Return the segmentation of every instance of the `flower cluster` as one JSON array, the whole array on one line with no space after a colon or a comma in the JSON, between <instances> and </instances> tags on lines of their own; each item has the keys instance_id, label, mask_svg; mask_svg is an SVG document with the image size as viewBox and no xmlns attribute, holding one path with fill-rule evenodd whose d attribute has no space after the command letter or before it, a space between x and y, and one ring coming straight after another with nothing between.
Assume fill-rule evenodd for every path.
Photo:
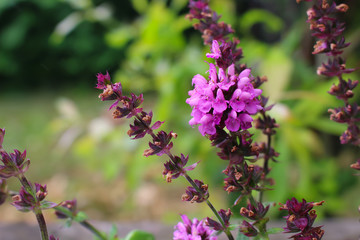
<instances>
[{"instance_id":1,"label":"flower cluster","mask_svg":"<svg viewBox=\"0 0 360 240\"><path fill-rule=\"evenodd\" d=\"M255 89L251 83L250 69L245 69L239 74L235 74L235 64L230 65L227 69L220 68L217 70L214 64L210 63L209 74L209 81L199 74L194 76L192 82L194 89L189 92L190 97L186 101L193 109L191 114L193 118L189 121L190 125L195 125L199 124L199 131L204 135L214 135L216 132L216 128L222 129L226 126L229 131L234 132L250 128L253 120L251 116L255 114L262 109L258 98L262 92L260 89ZM219 43L215 40L213 40L211 53L206 56L213 58L219 58L222 54L219 48Z\"/></svg>"},{"instance_id":2,"label":"flower cluster","mask_svg":"<svg viewBox=\"0 0 360 240\"><path fill-rule=\"evenodd\" d=\"M17 210L25 212L30 211L34 211L35 208L48 209L57 206L57 204L51 202L45 201L43 201L45 198L47 194L47 190L46 185L42 185L35 182L35 186L30 185L33 191L26 190L24 186L22 186L18 194L14 196L13 195L13 200L12 205L16 207L18 209ZM35 195L33 193L34 191Z\"/></svg>"},{"instance_id":3,"label":"flower cluster","mask_svg":"<svg viewBox=\"0 0 360 240\"><path fill-rule=\"evenodd\" d=\"M211 229L205 224L204 220L199 221L199 220L195 218L191 221L186 215L182 215L181 217L183 222L179 222L175 227L175 230L173 234L173 239L176 240L217 240L217 236L212 236L215 232L215 231Z\"/></svg>"},{"instance_id":4,"label":"flower cluster","mask_svg":"<svg viewBox=\"0 0 360 240\"><path fill-rule=\"evenodd\" d=\"M113 118L134 117L134 121L127 133L133 139L138 139L142 138L146 135L150 135L153 139L149 143L150 148L145 150L143 155L147 157L152 155L156 155L160 156L164 154L169 156L170 160L164 164L165 169L164 169L163 174L168 182L176 178L181 175L185 176L187 171L193 170L195 168L196 164L186 167L188 158L181 154L181 157L175 156L170 153L173 146L172 139L177 137L177 134L173 132L168 133L162 130L157 133L153 131L157 129L165 122L158 121L153 124L152 123L153 112L146 113L140 106L143 101L143 95L136 96L135 94L131 93L131 98L123 95L122 90L121 83L112 83L109 73L104 74L100 73L97 76L97 84L96 88L103 90L99 97L102 101L115 101L108 110L115 108L113 114ZM120 102L122 106L117 106Z\"/></svg>"},{"instance_id":5,"label":"flower cluster","mask_svg":"<svg viewBox=\"0 0 360 240\"><path fill-rule=\"evenodd\" d=\"M207 217L206 224L214 229L214 230L219 231L223 231L230 226L230 219L232 215L232 213L230 209L227 210L221 209L218 212L218 213L221 219L224 224L220 224L220 223L210 218L208 218Z\"/></svg>"},{"instance_id":6,"label":"flower cluster","mask_svg":"<svg viewBox=\"0 0 360 240\"><path fill-rule=\"evenodd\" d=\"M3 165L0 165L0 178L7 178L15 176L17 176L24 173L28 170L30 162L26 157L26 150L22 153L18 150L14 149L14 153L10 153L10 154L3 150L2 145L5 133L5 130L0 128L0 152L1 158L0 160Z\"/></svg>"},{"instance_id":7,"label":"flower cluster","mask_svg":"<svg viewBox=\"0 0 360 240\"><path fill-rule=\"evenodd\" d=\"M64 208L67 209L70 214L71 212L71 216L74 217L76 216L78 212L77 209L77 203L76 199L72 200L69 200L62 202L59 206ZM66 214L62 211L57 211L59 210L55 211L55 215L60 219L65 219L69 218L69 215Z\"/></svg>"},{"instance_id":8,"label":"flower cluster","mask_svg":"<svg viewBox=\"0 0 360 240\"><path fill-rule=\"evenodd\" d=\"M182 199L184 201L190 201L191 203L196 202L201 203L199 202L203 202L208 199L209 195L208 190L208 185L203 183L203 181L195 179L195 181L194 182L196 186L190 186L186 188L186 192L187 193L183 194ZM201 191L198 190L201 189Z\"/></svg>"},{"instance_id":9,"label":"flower cluster","mask_svg":"<svg viewBox=\"0 0 360 240\"><path fill-rule=\"evenodd\" d=\"M189 2L189 8L190 10L188 15L187 13L187 17L191 20L195 18L201 20L199 23L194 24L194 28L202 33L203 41L204 39L204 44L209 45L215 40L227 40L227 35L234 32L230 25L223 22L218 22L221 16L217 15L217 13L211 10L208 5L210 0L201 0L197 1L191 0ZM235 55L241 56L242 51L239 49L241 51L237 51ZM234 44L233 47L237 47Z\"/></svg>"},{"instance_id":10,"label":"flower cluster","mask_svg":"<svg viewBox=\"0 0 360 240\"><path fill-rule=\"evenodd\" d=\"M319 202L315 203L311 202L307 202L303 199L301 203L297 199L293 198L287 201L285 204L280 207L280 210L287 210L289 215L285 217L288 226L284 229L286 233L298 233L290 237L296 240L318 240L322 239L324 232L321 228L321 226L317 227L312 226L317 216L315 210L312 210L312 207L322 205L324 201Z\"/></svg>"},{"instance_id":11,"label":"flower cluster","mask_svg":"<svg viewBox=\"0 0 360 240\"><path fill-rule=\"evenodd\" d=\"M234 192L238 194L234 204L239 204L243 198L253 199L253 191L260 191L260 203L262 199L263 190L267 190L266 185L272 185L274 181L266 176L270 172L269 160L274 160L279 155L271 146L271 138L276 133L275 129L279 125L267 113L273 106L266 106L268 98L261 96L262 91L258 89L268 78L252 76L251 71L246 65L237 63L242 57L243 51L238 45L240 41L235 37L229 40L228 35L234 32L230 25L219 22L220 16L208 6L209 1L205 0L194 1L190 0L190 12L187 17L200 20L193 27L201 32L205 44L211 45L211 52L205 55L215 60L215 64L209 63L208 79L198 74L191 80L195 88L189 92L190 97L186 101L193 109L191 115L190 125L197 125L202 135L207 135L213 146L219 148L218 156L222 159L228 160L228 166L223 172L226 176L224 180L224 190L230 193ZM254 143L248 129L252 126L254 122L254 127L262 131L267 137L267 142ZM257 231L249 222L242 223L242 233L249 236L257 235ZM261 223L259 228L262 233L266 232L266 219L263 215L256 224ZM261 158L265 159L262 167L254 163ZM252 116L259 113L259 118L254 120ZM212 227L217 230L213 223Z\"/></svg>"},{"instance_id":12,"label":"flower cluster","mask_svg":"<svg viewBox=\"0 0 360 240\"><path fill-rule=\"evenodd\" d=\"M257 202L256 206L252 204L248 204L246 208L242 207L240 210L240 215L253 221L252 223L249 222L245 220L243 220L240 230L243 234L249 237L255 236L259 233L257 228L261 228L263 224L265 224L268 220L264 218L269 209L270 205L264 206L261 202Z\"/></svg>"}]
</instances>

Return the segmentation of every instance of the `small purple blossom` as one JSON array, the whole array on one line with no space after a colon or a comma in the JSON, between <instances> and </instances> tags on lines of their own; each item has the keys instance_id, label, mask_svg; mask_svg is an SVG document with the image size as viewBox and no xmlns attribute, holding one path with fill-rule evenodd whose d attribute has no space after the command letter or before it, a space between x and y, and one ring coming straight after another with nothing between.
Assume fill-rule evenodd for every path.
<instances>
[{"instance_id":1,"label":"small purple blossom","mask_svg":"<svg viewBox=\"0 0 360 240\"><path fill-rule=\"evenodd\" d=\"M186 156L186 157L182 154L181 153L181 157L177 156L174 157L172 161L167 161L164 165L163 176L165 176L167 182L171 182L172 180L177 178L182 175L184 176L185 173L192 170L197 166L199 162L197 162L189 166L185 167L188 161L189 157L190 156Z\"/></svg>"},{"instance_id":2,"label":"small purple blossom","mask_svg":"<svg viewBox=\"0 0 360 240\"><path fill-rule=\"evenodd\" d=\"M186 192L187 193L183 194L182 199L184 201L188 201L192 203L196 202L199 203L203 202L208 199L209 195L208 190L208 185L203 183L203 181L195 179L194 182L197 187L197 189L191 186L190 188L190 186L186 188ZM197 190L198 188L200 191L200 192Z\"/></svg>"},{"instance_id":3,"label":"small purple blossom","mask_svg":"<svg viewBox=\"0 0 360 240\"><path fill-rule=\"evenodd\" d=\"M212 227L214 230L219 231L223 231L227 229L230 225L230 222L229 222L232 215L232 213L230 209L227 210L221 209L218 212L218 213L224 223L224 226L220 223L219 222L212 219L208 217L206 220L208 226Z\"/></svg>"},{"instance_id":4,"label":"small purple blossom","mask_svg":"<svg viewBox=\"0 0 360 240\"><path fill-rule=\"evenodd\" d=\"M71 200L68 200L61 203L60 206L65 208L71 212L73 217L75 217L77 214L78 213L77 208L77 200L75 199ZM56 210L55 213L56 216L60 219L64 219L69 218L69 216L60 211Z\"/></svg>"},{"instance_id":5,"label":"small purple blossom","mask_svg":"<svg viewBox=\"0 0 360 240\"><path fill-rule=\"evenodd\" d=\"M0 165L0 177L3 178L7 178L21 174L25 173L28 169L29 168L30 160L26 158L26 150L22 153L18 150L15 149L13 153L8 154L8 153L4 151L0 151L1 158L0 161L1 161L3 165Z\"/></svg>"},{"instance_id":6,"label":"small purple blossom","mask_svg":"<svg viewBox=\"0 0 360 240\"><path fill-rule=\"evenodd\" d=\"M204 220L199 221L199 220L195 218L191 221L186 215L181 215L182 221L183 222L179 222L174 228L175 230L173 234L173 240L217 240L217 236L211 236L216 232L210 228L205 224Z\"/></svg>"},{"instance_id":7,"label":"small purple blossom","mask_svg":"<svg viewBox=\"0 0 360 240\"><path fill-rule=\"evenodd\" d=\"M214 40L213 41L211 49L211 53L207 53L206 56L206 57L211 58L217 59L221 57L221 53L220 48L218 41Z\"/></svg>"},{"instance_id":8,"label":"small purple blossom","mask_svg":"<svg viewBox=\"0 0 360 240\"><path fill-rule=\"evenodd\" d=\"M107 71L105 75L101 74L103 73L98 73L97 76L97 82L98 80L96 88L99 89L104 89L108 86L107 85L111 84L111 80L110 76L108 72Z\"/></svg>"}]
</instances>

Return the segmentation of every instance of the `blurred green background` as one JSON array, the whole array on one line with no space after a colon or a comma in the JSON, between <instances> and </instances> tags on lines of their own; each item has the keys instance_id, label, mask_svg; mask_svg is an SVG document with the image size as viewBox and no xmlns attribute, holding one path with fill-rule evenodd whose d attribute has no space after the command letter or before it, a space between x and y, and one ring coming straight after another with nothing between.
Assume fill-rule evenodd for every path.
<instances>
[{"instance_id":1,"label":"blurred green background","mask_svg":"<svg viewBox=\"0 0 360 240\"><path fill-rule=\"evenodd\" d=\"M193 75L200 73L204 75L208 67L205 54L210 48L202 45L201 34L191 28L192 23L184 17L187 12L187 0L0 0L0 127L6 128L5 149L27 150L31 165L27 175L31 181L48 184L48 199L56 202L77 197L80 209L94 219L132 221L143 219L154 219L170 223L178 221L180 212L201 218L212 214L205 206L181 202L186 182L181 178L168 185L162 176L164 158L142 156L143 150L147 148L147 139L132 142L126 134L130 122L126 119L114 121L107 110L109 104L98 100L99 91L94 89L97 73L109 71L114 81L121 81L125 92L144 93L144 109L154 111L154 120L165 120L164 130L176 132L179 136L174 142L174 153L190 154L190 162L202 161L191 175L208 183L213 203L218 208L227 208L233 201L222 189L223 176L219 170L226 168L226 163L216 157L216 151L198 131L188 125L191 109L185 103ZM326 58L311 55L313 42L306 22L306 10L309 5L286 0L211 0L211 7L223 16L222 20L232 25L241 41L245 58L241 61L252 67L253 74L266 75L269 80L263 87L264 93L276 107L270 112L280 125L274 146L280 155L271 173L276 183L273 190L266 193L266 201L279 203L293 196L311 201L326 200L325 205L316 209L321 217L358 217L360 181L349 166L359 155L359 148L339 145L338 137L346 127L329 120L328 108L338 106L342 103L326 93L336 79L321 79L315 74L317 66ZM359 0L346 1L351 9L342 18L347 22L346 39L352 43L344 53L349 67L360 67L360 31ZM0 221L34 221L31 214L18 214L11 205L0 205ZM352 79L359 79L359 72L347 76ZM15 189L19 186L14 180L9 185ZM357 89L355 101L359 101L360 93ZM277 206L271 214L278 217Z\"/></svg>"}]
</instances>

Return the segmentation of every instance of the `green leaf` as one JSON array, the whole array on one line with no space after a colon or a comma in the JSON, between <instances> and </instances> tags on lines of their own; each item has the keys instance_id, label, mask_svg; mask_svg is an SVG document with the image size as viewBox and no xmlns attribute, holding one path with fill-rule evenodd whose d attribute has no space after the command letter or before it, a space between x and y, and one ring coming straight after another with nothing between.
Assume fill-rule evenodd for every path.
<instances>
[{"instance_id":1,"label":"green leaf","mask_svg":"<svg viewBox=\"0 0 360 240\"><path fill-rule=\"evenodd\" d=\"M134 230L132 231L126 236L125 240L155 240L155 238L152 234L139 230Z\"/></svg>"},{"instance_id":2,"label":"green leaf","mask_svg":"<svg viewBox=\"0 0 360 240\"><path fill-rule=\"evenodd\" d=\"M74 219L74 221L78 222L82 222L86 220L87 218L88 220L88 217L85 213L80 211L81 212L78 212Z\"/></svg>"},{"instance_id":3,"label":"green leaf","mask_svg":"<svg viewBox=\"0 0 360 240\"><path fill-rule=\"evenodd\" d=\"M271 228L267 230L267 233L270 234L275 234L283 232L285 230L282 228Z\"/></svg>"},{"instance_id":4,"label":"green leaf","mask_svg":"<svg viewBox=\"0 0 360 240\"><path fill-rule=\"evenodd\" d=\"M240 232L239 232L237 236L236 240L246 240L250 239L250 238L246 236Z\"/></svg>"},{"instance_id":5,"label":"green leaf","mask_svg":"<svg viewBox=\"0 0 360 240\"><path fill-rule=\"evenodd\" d=\"M265 24L270 32L275 32L279 31L284 27L284 23L281 18L277 16L266 10L260 9L253 9L248 11L244 14L240 20L240 26L247 31L250 31L250 29L253 25L257 23L261 23Z\"/></svg>"},{"instance_id":6,"label":"green leaf","mask_svg":"<svg viewBox=\"0 0 360 240\"><path fill-rule=\"evenodd\" d=\"M118 231L116 226L117 225L113 224L109 233L107 237L108 240L116 240L118 239L117 235Z\"/></svg>"},{"instance_id":7,"label":"green leaf","mask_svg":"<svg viewBox=\"0 0 360 240\"><path fill-rule=\"evenodd\" d=\"M275 102L281 98L281 96L288 85L291 79L290 77L293 70L294 65L292 61L280 47L274 47L269 49L267 54L263 62L260 66L260 71L267 76L271 80L272 84L265 84L263 88L266 95L271 95L271 99Z\"/></svg>"},{"instance_id":8,"label":"green leaf","mask_svg":"<svg viewBox=\"0 0 360 240\"><path fill-rule=\"evenodd\" d=\"M68 218L70 219L66 219L64 224L66 228L67 228L71 227L72 223L72 219Z\"/></svg>"}]
</instances>

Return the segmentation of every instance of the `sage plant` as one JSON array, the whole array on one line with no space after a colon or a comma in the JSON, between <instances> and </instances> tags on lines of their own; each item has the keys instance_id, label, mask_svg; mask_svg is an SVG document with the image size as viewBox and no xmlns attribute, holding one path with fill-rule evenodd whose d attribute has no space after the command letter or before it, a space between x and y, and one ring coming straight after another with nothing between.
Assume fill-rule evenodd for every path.
<instances>
[{"instance_id":1,"label":"sage plant","mask_svg":"<svg viewBox=\"0 0 360 240\"><path fill-rule=\"evenodd\" d=\"M18 210L24 212L32 211L35 215L39 226L42 240L49 240L49 236L44 216L43 215L42 210L49 209L55 207L57 204L45 200L47 193L46 185L42 185L38 183L33 184L25 177L25 173L28 169L30 164L30 160L26 158L26 149L22 152L16 149L15 149L13 153L8 153L2 146L5 134L5 129L0 129L0 153L1 157L0 174L0 204L4 203L9 193L6 186L6 179L13 177L18 179L22 186L21 187L19 193L12 196L12 205ZM50 239L55 239L55 236L50 236Z\"/></svg>"},{"instance_id":2,"label":"sage plant","mask_svg":"<svg viewBox=\"0 0 360 240\"><path fill-rule=\"evenodd\" d=\"M113 116L115 119L122 118L133 118L133 124L130 124L130 128L127 134L133 139L141 139L147 135L152 139L149 142L149 148L145 150L143 156L148 157L154 155L160 156L167 155L169 160L164 163L164 167L163 174L168 183L182 175L192 186L187 187L181 200L198 203L205 202L213 212L220 223L221 230L227 235L228 239L233 240L234 238L229 228L228 218L220 214L221 210L218 212L210 201L209 198L208 185L201 180L191 178L188 173L196 167L198 162L186 167L189 157L183 154L175 155L172 152L173 143L171 139L175 139L178 135L174 132L166 132L162 130L155 132L164 122L158 121L152 124L153 112L146 112L140 107L143 101L143 95L141 94L138 96L133 93L129 96L123 95L121 83L112 83L109 73L104 74L100 73L97 76L97 88L103 91L98 97L103 101L113 101L109 109L113 109ZM192 237L187 239L193 239L200 234L199 232L192 232L191 224L185 223L191 228L187 232ZM210 232L207 226L201 224L201 228L206 234ZM195 228L200 227L197 223Z\"/></svg>"}]
</instances>

